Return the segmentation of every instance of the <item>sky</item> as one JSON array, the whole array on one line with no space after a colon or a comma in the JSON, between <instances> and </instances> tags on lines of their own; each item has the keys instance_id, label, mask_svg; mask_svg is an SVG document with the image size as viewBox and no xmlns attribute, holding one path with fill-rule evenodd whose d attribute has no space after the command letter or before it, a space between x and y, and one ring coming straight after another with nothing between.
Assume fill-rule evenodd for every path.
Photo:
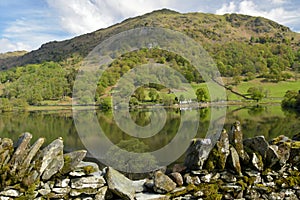
<instances>
[{"instance_id":1,"label":"sky","mask_svg":"<svg viewBox=\"0 0 300 200\"><path fill-rule=\"evenodd\" d=\"M186 1L178 0L0 0L0 53L11 51L22 50L30 51L39 48L41 45L50 41L60 41L97 30L101 28L105 28L122 21L128 18L144 14L158 9L167 8L183 13L190 12L200 12L217 14L234 13L238 13L256 16L262 16L289 27L294 31L300 32L300 0L184 0Z\"/></svg>"}]
</instances>

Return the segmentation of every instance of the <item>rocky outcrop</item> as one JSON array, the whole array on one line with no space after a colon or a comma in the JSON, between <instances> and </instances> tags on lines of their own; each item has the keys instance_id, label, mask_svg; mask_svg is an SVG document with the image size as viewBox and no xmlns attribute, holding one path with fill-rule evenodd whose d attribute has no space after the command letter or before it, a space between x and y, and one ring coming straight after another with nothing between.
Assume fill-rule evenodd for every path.
<instances>
[{"instance_id":1,"label":"rocky outcrop","mask_svg":"<svg viewBox=\"0 0 300 200\"><path fill-rule=\"evenodd\" d=\"M166 172L156 171L151 178L132 181L119 172L110 167L100 169L96 163L83 161L87 151L82 150L63 154L63 138L58 138L42 149L44 139L39 139L30 147L31 134L27 133L23 134L15 144L9 139L5 138L0 139L0 168L1 172L0 187L0 199L31 199L35 200L44 199L94 199L98 200L111 199L145 200L188 199L250 199L298 199L300 195L300 174L299 170L300 162L300 141L281 136L275 138L269 142L262 136L247 139L243 139L240 123L236 123L228 136L224 129L216 145L212 148L211 143L208 139L194 139L189 147L184 164L176 164L171 171L169 168ZM294 138L298 138L297 134Z\"/></svg>"}]
</instances>

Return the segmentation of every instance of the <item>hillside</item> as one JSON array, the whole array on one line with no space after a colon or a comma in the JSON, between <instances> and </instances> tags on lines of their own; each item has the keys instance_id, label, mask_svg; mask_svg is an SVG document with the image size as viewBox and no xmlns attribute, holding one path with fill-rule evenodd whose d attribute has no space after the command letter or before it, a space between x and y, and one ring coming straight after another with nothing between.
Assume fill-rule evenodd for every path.
<instances>
[{"instance_id":1,"label":"hillside","mask_svg":"<svg viewBox=\"0 0 300 200\"><path fill-rule=\"evenodd\" d=\"M276 44L284 43L289 45L294 48L299 48L300 44L300 34L292 32L290 29L267 19L260 17L254 17L237 14L231 14L219 15L199 13L191 13L183 14L170 10L164 9L141 16L129 19L105 29L101 29L97 31L76 37L72 39L59 42L55 41L44 44L37 50L28 53L20 57L14 57L4 58L0 56L0 69L7 69L16 66L21 66L32 63L41 63L45 61L61 61L73 56L75 54L84 57L98 44L102 41L115 34L137 27L151 26L168 28L182 32L202 43L206 49L211 53L211 45L228 43L233 42L240 42L245 44L254 43L264 43L268 42Z\"/></svg>"},{"instance_id":2,"label":"hillside","mask_svg":"<svg viewBox=\"0 0 300 200\"><path fill-rule=\"evenodd\" d=\"M300 34L292 32L289 28L276 23L265 18L234 14L219 15L199 13L191 13L183 14L164 9L126 20L113 26L67 40L59 42L50 42L43 45L37 50L24 54L20 53L11 53L0 55L0 104L0 110L11 110L12 106L27 105L38 105L46 101L64 101L72 98L73 86L80 65L83 59L93 48L104 40L115 34L138 27L162 27L182 32L197 41L204 47L214 60L225 82L228 93L227 100L238 100L242 97L248 99L254 98L248 95L248 91L259 91L261 97L268 98L283 98L286 91L292 89L289 84L281 84L280 93L274 93L272 89L280 82L288 83L293 82L294 89L298 89L300 66ZM120 56L111 63L97 84L95 99L88 98L88 91L82 91L81 97L86 97L84 104L88 104L94 100L101 104L105 104L110 101L111 93L117 82L124 74L137 65L146 64L150 62L165 64L178 71L193 85L193 90L199 90L199 94L202 94L201 101L207 101L205 86L202 85L203 79L192 64L179 55L157 48L136 50ZM160 85L150 84L136 91L131 100L131 105L160 103L170 105L189 97L183 96L175 101L175 95L170 93L169 89L165 88ZM261 87L254 90L249 90L252 86ZM256 85L252 85L252 82L259 83ZM177 80L169 84L176 84ZM181 88L183 92L187 88ZM238 95L239 99L232 95ZM132 88L133 84L127 87Z\"/></svg>"}]
</instances>

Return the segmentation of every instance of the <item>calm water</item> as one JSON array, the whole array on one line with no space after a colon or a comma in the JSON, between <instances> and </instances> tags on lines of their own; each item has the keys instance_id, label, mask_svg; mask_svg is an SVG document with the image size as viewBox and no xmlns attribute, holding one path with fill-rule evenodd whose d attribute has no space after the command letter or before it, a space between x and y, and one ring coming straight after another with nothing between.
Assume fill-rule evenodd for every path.
<instances>
[{"instance_id":1,"label":"calm water","mask_svg":"<svg viewBox=\"0 0 300 200\"><path fill-rule=\"evenodd\" d=\"M32 142L41 137L46 137L46 144L59 137L63 137L66 152L85 148L76 130L72 116L72 111L65 111L55 112L38 112L16 113L2 113L0 116L0 137L8 137L16 140L21 133L25 132L29 132L33 134ZM264 135L268 140L282 134L290 137L300 131L300 115L295 113L287 112L282 111L280 106L253 107L246 107L230 106L227 111L225 127L229 131L230 126L234 121L239 120L242 124L244 137L252 137L258 135ZM139 139L142 145L138 148L148 147L141 151L153 151L162 148L174 138L180 125L181 115L189 115L189 111L181 111L178 109L171 109L166 112L167 119L165 124L159 133L149 138ZM95 116L106 135L113 144L118 144L122 141L131 140L136 143L136 140L132 140L134 138L126 134L118 127L113 118L112 112L105 112L97 111ZM199 109L200 120L197 137L205 137L210 120L211 112L211 108ZM150 119L151 113L146 110L137 110L130 113L132 119L140 126L144 126L150 123ZM91 141L97 136L91 134L83 131L80 136ZM194 118L185 124L189 128L189 123L194 123ZM87 115L86 124L90 120Z\"/></svg>"}]
</instances>

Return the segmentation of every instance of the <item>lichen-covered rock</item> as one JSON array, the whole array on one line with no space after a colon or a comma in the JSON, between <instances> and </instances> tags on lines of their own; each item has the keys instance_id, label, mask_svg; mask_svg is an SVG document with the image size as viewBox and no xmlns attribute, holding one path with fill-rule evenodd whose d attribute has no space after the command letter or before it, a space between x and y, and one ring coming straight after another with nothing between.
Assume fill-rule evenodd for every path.
<instances>
[{"instance_id":1,"label":"lichen-covered rock","mask_svg":"<svg viewBox=\"0 0 300 200\"><path fill-rule=\"evenodd\" d=\"M136 200L168 200L171 198L168 196L160 194L144 193L140 193L136 195Z\"/></svg>"},{"instance_id":2,"label":"lichen-covered rock","mask_svg":"<svg viewBox=\"0 0 300 200\"><path fill-rule=\"evenodd\" d=\"M179 186L182 186L183 184L183 178L181 174L177 172L174 172L169 175L172 180Z\"/></svg>"},{"instance_id":3,"label":"lichen-covered rock","mask_svg":"<svg viewBox=\"0 0 300 200\"><path fill-rule=\"evenodd\" d=\"M109 190L110 190L115 194L122 198L122 199L129 200L134 200L135 196L135 191L133 187L132 186L132 181L125 177L124 175L110 167L109 166L105 175L106 180L108 185Z\"/></svg>"},{"instance_id":4,"label":"lichen-covered rock","mask_svg":"<svg viewBox=\"0 0 300 200\"><path fill-rule=\"evenodd\" d=\"M198 138L193 140L192 141L187 151L185 161L185 166L189 169L195 170L202 169L205 161L207 159L212 148L212 144L210 139L202 139Z\"/></svg>"},{"instance_id":5,"label":"lichen-covered rock","mask_svg":"<svg viewBox=\"0 0 300 200\"><path fill-rule=\"evenodd\" d=\"M241 125L239 121L237 121L232 125L231 130L229 134L229 141L231 145L235 148L239 156L244 162L248 162L249 160L248 154L247 156L244 149L243 140L243 135Z\"/></svg>"},{"instance_id":6,"label":"lichen-covered rock","mask_svg":"<svg viewBox=\"0 0 300 200\"><path fill-rule=\"evenodd\" d=\"M13 142L12 140L7 138L4 138L0 140L0 166L1 168L7 164L11 157L11 153L13 152Z\"/></svg>"},{"instance_id":7,"label":"lichen-covered rock","mask_svg":"<svg viewBox=\"0 0 300 200\"><path fill-rule=\"evenodd\" d=\"M165 194L163 193L167 193L175 189L176 187L176 183L172 181L173 180L166 175L160 171L156 171L154 174L153 181L154 179L154 185L153 190L158 193Z\"/></svg>"},{"instance_id":8,"label":"lichen-covered rock","mask_svg":"<svg viewBox=\"0 0 300 200\"><path fill-rule=\"evenodd\" d=\"M19 197L21 195L20 192L14 189L9 189L7 190L2 191L1 190L0 195L11 197Z\"/></svg>"},{"instance_id":9,"label":"lichen-covered rock","mask_svg":"<svg viewBox=\"0 0 300 200\"><path fill-rule=\"evenodd\" d=\"M232 166L235 171L238 175L242 175L242 171L240 162L238 153L234 147L230 147L230 154L229 158L231 159L228 160L230 165Z\"/></svg>"},{"instance_id":10,"label":"lichen-covered rock","mask_svg":"<svg viewBox=\"0 0 300 200\"><path fill-rule=\"evenodd\" d=\"M69 173L70 172L76 168L79 163L83 160L86 155L87 151L85 150L80 150L78 151L77 151L69 153L63 155L64 161L64 165L62 169L59 171L63 174Z\"/></svg>"},{"instance_id":11,"label":"lichen-covered rock","mask_svg":"<svg viewBox=\"0 0 300 200\"><path fill-rule=\"evenodd\" d=\"M15 146L16 146L16 150L15 150L13 155L10 161L9 160L9 165L11 166L10 170L10 174L15 174L17 167L22 164L28 151L29 144L32 137L32 135L31 134L26 132L27 133L22 134L19 138Z\"/></svg>"},{"instance_id":12,"label":"lichen-covered rock","mask_svg":"<svg viewBox=\"0 0 300 200\"><path fill-rule=\"evenodd\" d=\"M28 153L22 164L21 164L17 167L19 171L18 174L19 177L23 177L28 170L28 168L30 165L32 160L36 155L38 151L39 151L45 140L44 138L39 138L30 148Z\"/></svg>"},{"instance_id":13,"label":"lichen-covered rock","mask_svg":"<svg viewBox=\"0 0 300 200\"><path fill-rule=\"evenodd\" d=\"M205 167L208 171L212 171L216 169L221 169L222 171L225 167L227 158L230 152L229 147L229 142L228 135L225 129L221 132L220 137L215 146L210 153L207 160L205 162Z\"/></svg>"}]
</instances>

